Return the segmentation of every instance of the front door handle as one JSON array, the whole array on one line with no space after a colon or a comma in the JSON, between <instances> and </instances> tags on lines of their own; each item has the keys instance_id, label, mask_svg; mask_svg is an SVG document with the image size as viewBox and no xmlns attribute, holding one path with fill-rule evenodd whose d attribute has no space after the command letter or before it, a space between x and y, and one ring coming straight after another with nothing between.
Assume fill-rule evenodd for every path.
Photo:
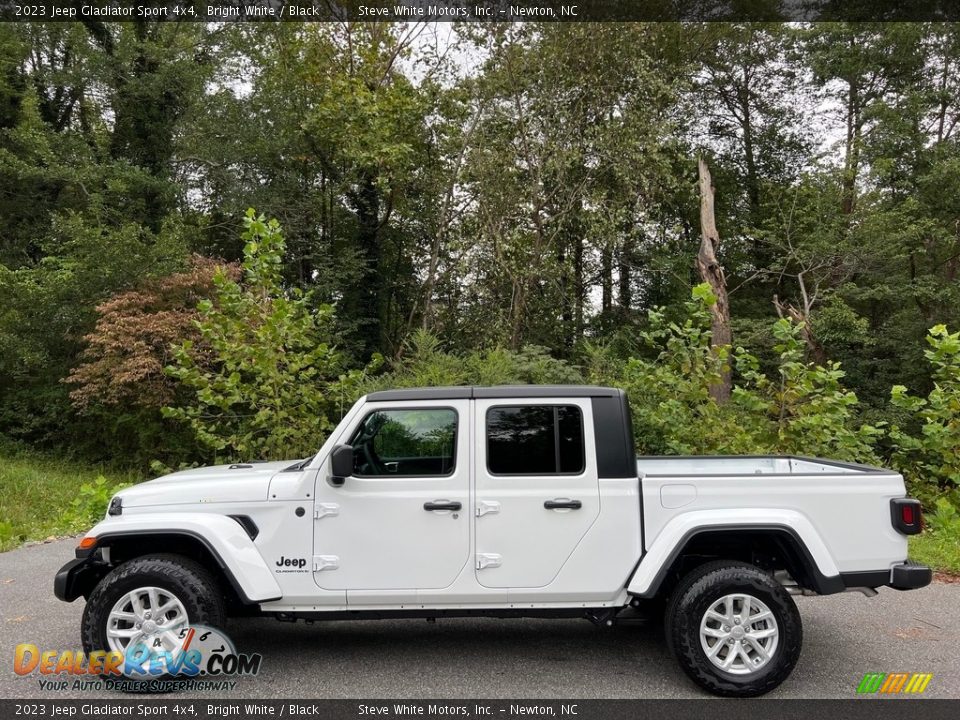
<instances>
[{"instance_id":1,"label":"front door handle","mask_svg":"<svg viewBox=\"0 0 960 720\"><path fill-rule=\"evenodd\" d=\"M423 506L424 510L429 511L458 511L462 509L462 503L457 501L436 500L438 501L426 502Z\"/></svg>"},{"instance_id":2,"label":"front door handle","mask_svg":"<svg viewBox=\"0 0 960 720\"><path fill-rule=\"evenodd\" d=\"M582 506L582 502L578 500L573 500L562 498L558 499L544 501L544 507L547 509L580 509Z\"/></svg>"}]
</instances>

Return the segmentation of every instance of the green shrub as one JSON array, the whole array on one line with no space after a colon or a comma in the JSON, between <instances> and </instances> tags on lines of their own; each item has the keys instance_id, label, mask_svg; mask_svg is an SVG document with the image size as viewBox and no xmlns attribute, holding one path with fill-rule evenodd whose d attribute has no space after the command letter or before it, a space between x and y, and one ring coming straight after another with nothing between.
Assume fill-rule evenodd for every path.
<instances>
[{"instance_id":1,"label":"green shrub","mask_svg":"<svg viewBox=\"0 0 960 720\"><path fill-rule=\"evenodd\" d=\"M960 332L949 333L945 325L937 325L930 329L926 339L930 347L924 353L933 369L934 386L925 399L911 395L903 385L894 386L891 391L891 401L894 406L910 414L915 420L913 428L892 427L890 433L893 449L893 462L907 480L912 492L928 506L939 496L960 485Z\"/></svg>"},{"instance_id":2,"label":"green shrub","mask_svg":"<svg viewBox=\"0 0 960 720\"><path fill-rule=\"evenodd\" d=\"M779 353L778 378L773 381L746 368L743 357L738 357L738 366L754 393L766 400L766 418L777 428L772 450L780 454L810 455L865 462L879 462L873 446L883 433L881 427L858 423L856 410L858 403L856 394L842 386L843 373L838 362L829 362L825 367L806 362L801 337L802 326L781 318L772 327L777 343L773 348Z\"/></svg>"},{"instance_id":3,"label":"green shrub","mask_svg":"<svg viewBox=\"0 0 960 720\"><path fill-rule=\"evenodd\" d=\"M80 486L77 496L64 513L62 521L66 530L71 531L79 531L87 529L101 520L105 516L110 500L115 493L130 485L111 483L101 474L91 483L85 483Z\"/></svg>"},{"instance_id":4,"label":"green shrub","mask_svg":"<svg viewBox=\"0 0 960 720\"><path fill-rule=\"evenodd\" d=\"M695 289L693 298L686 306L686 318L681 322L669 321L662 307L648 313L649 327L639 338L654 353L652 358L631 357L619 364L594 347L588 356L588 377L591 383L619 386L626 390L630 399L636 445L640 454L728 454L755 450L757 440L750 415L740 413L740 403L719 405L710 396L709 387L719 381L723 364L729 361L728 349L723 348L717 353L711 351L708 308L712 299L703 285Z\"/></svg>"},{"instance_id":5,"label":"green shrub","mask_svg":"<svg viewBox=\"0 0 960 720\"><path fill-rule=\"evenodd\" d=\"M695 287L683 322L670 322L662 308L649 313L649 328L640 338L656 353L652 359L630 358L619 367L594 348L588 361L590 382L624 387L630 396L637 450L644 454L719 454L764 453L821 455L850 460L876 461L873 445L882 432L879 428L856 423L856 394L842 387L843 372L835 362L824 368L805 362L800 326L781 319L773 327L778 374L772 379L760 372L758 359L740 347L731 355L728 348L711 348L709 307L715 300L707 285ZM710 394L710 386L718 382L726 362L734 366L736 381L729 402L718 404Z\"/></svg>"},{"instance_id":6,"label":"green shrub","mask_svg":"<svg viewBox=\"0 0 960 720\"><path fill-rule=\"evenodd\" d=\"M926 515L925 520L926 528L931 532L955 538L960 546L960 512L957 508L957 503L951 501L946 498L939 498L935 504L935 511Z\"/></svg>"},{"instance_id":7,"label":"green shrub","mask_svg":"<svg viewBox=\"0 0 960 720\"><path fill-rule=\"evenodd\" d=\"M341 358L332 345L333 309L330 305L313 306L310 297L298 289L284 289L280 274L285 245L279 224L249 210L245 218L243 276L242 284L219 270L215 277L216 299L201 301L198 327L207 349L200 351L188 340L176 351L175 362L167 371L192 391L193 399L186 405L164 408L164 415L187 423L201 443L223 460L295 458L315 453L332 425L330 415L333 404L330 387L339 381ZM211 353L199 362L194 352Z\"/></svg>"},{"instance_id":8,"label":"green shrub","mask_svg":"<svg viewBox=\"0 0 960 720\"><path fill-rule=\"evenodd\" d=\"M957 491L952 491L953 498L943 497L936 498L934 512L925 514L925 528L923 534L910 538L910 555L913 559L938 569L960 574L960 513L957 509L960 503Z\"/></svg>"},{"instance_id":9,"label":"green shrub","mask_svg":"<svg viewBox=\"0 0 960 720\"><path fill-rule=\"evenodd\" d=\"M437 337L423 330L418 330L411 335L404 345L403 352L388 372L377 376L368 376L359 387L360 393L387 388L471 385L529 384L575 384L584 381L578 369L565 361L553 358L546 348L529 345L518 351L496 348L460 354L446 351Z\"/></svg>"}]
</instances>

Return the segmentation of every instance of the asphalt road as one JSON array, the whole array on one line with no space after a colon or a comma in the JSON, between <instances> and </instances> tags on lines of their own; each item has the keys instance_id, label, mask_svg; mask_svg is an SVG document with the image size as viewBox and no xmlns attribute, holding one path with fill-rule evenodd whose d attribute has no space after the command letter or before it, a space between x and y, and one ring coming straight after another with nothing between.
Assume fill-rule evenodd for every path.
<instances>
[{"instance_id":1,"label":"asphalt road","mask_svg":"<svg viewBox=\"0 0 960 720\"><path fill-rule=\"evenodd\" d=\"M422 620L287 624L270 619L234 620L227 629L240 652L261 652L265 657L258 677L241 679L229 699L250 698L696 698L705 696L687 680L666 649L660 628L640 625L600 629L583 620L438 620L434 625ZM960 585L935 584L922 590L905 593L884 589L873 599L855 593L823 598L799 598L805 633L803 654L791 677L770 698L851 698L864 672L930 672L934 674L925 696L960 698ZM41 691L36 676L19 677L12 671L15 645L30 641L42 649L78 650L82 599L66 605L52 595L52 579L58 567L72 557L73 540L30 546L0 555L0 698L94 698L98 693ZM108 692L98 696L117 698L120 694Z\"/></svg>"}]
</instances>

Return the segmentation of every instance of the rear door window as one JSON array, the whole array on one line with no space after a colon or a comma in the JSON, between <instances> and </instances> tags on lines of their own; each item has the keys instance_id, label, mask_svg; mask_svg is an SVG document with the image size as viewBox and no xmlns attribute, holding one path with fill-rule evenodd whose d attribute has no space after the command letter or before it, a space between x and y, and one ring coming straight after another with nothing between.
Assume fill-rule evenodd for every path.
<instances>
[{"instance_id":1,"label":"rear door window","mask_svg":"<svg viewBox=\"0 0 960 720\"><path fill-rule=\"evenodd\" d=\"M494 406L487 411L486 422L487 464L491 474L506 475L578 474L584 470L585 462L582 413L579 407L554 405L550 406Z\"/></svg>"}]
</instances>

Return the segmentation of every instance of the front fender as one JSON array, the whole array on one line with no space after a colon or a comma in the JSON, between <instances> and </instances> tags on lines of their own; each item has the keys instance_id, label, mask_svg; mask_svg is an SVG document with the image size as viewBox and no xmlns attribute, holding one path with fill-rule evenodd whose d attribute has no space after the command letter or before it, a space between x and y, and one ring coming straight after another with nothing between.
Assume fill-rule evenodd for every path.
<instances>
[{"instance_id":1,"label":"front fender","mask_svg":"<svg viewBox=\"0 0 960 720\"><path fill-rule=\"evenodd\" d=\"M85 537L96 537L96 544L91 550L109 546L118 540L133 537L166 536L185 536L200 542L209 552L242 601L249 604L266 602L281 599L282 593L274 577L253 541L240 523L229 516L211 513L140 513L106 519L92 528Z\"/></svg>"},{"instance_id":2,"label":"front fender","mask_svg":"<svg viewBox=\"0 0 960 720\"><path fill-rule=\"evenodd\" d=\"M628 583L627 592L640 597L651 597L655 595L665 575L689 539L700 532L748 530L770 530L786 532L798 541L822 588L821 592L839 592L844 586L838 568L826 545L814 526L806 516L796 511L771 509L726 509L687 512L675 517L665 525L642 559Z\"/></svg>"}]
</instances>

